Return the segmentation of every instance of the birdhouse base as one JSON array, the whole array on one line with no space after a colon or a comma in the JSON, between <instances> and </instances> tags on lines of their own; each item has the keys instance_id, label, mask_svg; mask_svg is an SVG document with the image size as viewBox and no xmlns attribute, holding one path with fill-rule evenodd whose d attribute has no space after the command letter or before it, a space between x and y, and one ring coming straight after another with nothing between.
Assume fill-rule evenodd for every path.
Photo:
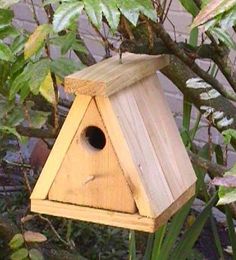
<instances>
[{"instance_id":1,"label":"birdhouse base","mask_svg":"<svg viewBox=\"0 0 236 260\"><path fill-rule=\"evenodd\" d=\"M31 211L34 212L72 219L102 224L124 228L147 232L152 233L154 232L165 223L168 218L167 216L172 215L176 212L194 195L195 191L195 183L184 193L167 209L161 214L155 218L145 217L138 214L131 214L99 209L94 208L75 205L62 203L48 200L37 200L35 199L31 200Z\"/></svg>"}]
</instances>

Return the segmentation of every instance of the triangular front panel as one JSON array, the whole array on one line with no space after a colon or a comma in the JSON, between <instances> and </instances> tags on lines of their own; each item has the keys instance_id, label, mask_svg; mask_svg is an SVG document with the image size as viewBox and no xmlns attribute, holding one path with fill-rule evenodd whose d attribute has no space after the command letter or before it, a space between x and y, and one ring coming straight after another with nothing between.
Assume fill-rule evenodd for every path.
<instances>
[{"instance_id":1,"label":"triangular front panel","mask_svg":"<svg viewBox=\"0 0 236 260\"><path fill-rule=\"evenodd\" d=\"M71 143L49 192L48 196L49 200L58 201L73 204L117 211L124 212L133 213L137 211L133 197L125 178L105 127L94 100L92 100L74 137Z\"/></svg>"}]
</instances>

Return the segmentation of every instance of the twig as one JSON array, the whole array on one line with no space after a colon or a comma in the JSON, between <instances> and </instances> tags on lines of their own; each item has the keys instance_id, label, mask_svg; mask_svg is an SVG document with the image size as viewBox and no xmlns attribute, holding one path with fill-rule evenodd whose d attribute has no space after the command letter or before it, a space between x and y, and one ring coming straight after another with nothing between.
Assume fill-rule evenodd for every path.
<instances>
[{"instance_id":1,"label":"twig","mask_svg":"<svg viewBox=\"0 0 236 260\"><path fill-rule=\"evenodd\" d=\"M166 19L172 3L172 0L170 0L165 13L164 18L163 18L162 22L163 24Z\"/></svg>"},{"instance_id":2,"label":"twig","mask_svg":"<svg viewBox=\"0 0 236 260\"><path fill-rule=\"evenodd\" d=\"M32 128L21 126L17 126L16 129L18 133L24 136L40 138L46 138L50 139L55 138L57 137L58 133L59 130L51 129L42 129Z\"/></svg>"},{"instance_id":3,"label":"twig","mask_svg":"<svg viewBox=\"0 0 236 260\"><path fill-rule=\"evenodd\" d=\"M66 246L72 249L74 248L74 247L72 243L68 242L62 238L58 232L57 232L55 228L51 222L48 218L44 217L40 214L38 214L38 217L43 220L47 222L52 231L58 239L61 242Z\"/></svg>"},{"instance_id":4,"label":"twig","mask_svg":"<svg viewBox=\"0 0 236 260\"><path fill-rule=\"evenodd\" d=\"M32 8L33 17L37 25L39 26L40 24L39 20L38 20L35 8L33 0L30 0Z\"/></svg>"},{"instance_id":5,"label":"twig","mask_svg":"<svg viewBox=\"0 0 236 260\"><path fill-rule=\"evenodd\" d=\"M28 190L29 194L33 193L32 192L32 189L27 175L26 170L24 167L22 170L23 171L23 175L27 190ZM17 142L19 150L19 156L22 164L26 164L24 162L23 154L22 156L20 144L18 140L17 141Z\"/></svg>"},{"instance_id":6,"label":"twig","mask_svg":"<svg viewBox=\"0 0 236 260\"><path fill-rule=\"evenodd\" d=\"M232 92L226 90L222 84L202 69L195 63L193 59L192 59L181 49L178 46L171 38L170 36L163 27L163 25L159 23L157 23L153 25L158 35L163 41L166 46L182 61L194 72L205 81L208 83L220 93L224 96L231 100L236 101L236 94Z\"/></svg>"},{"instance_id":7,"label":"twig","mask_svg":"<svg viewBox=\"0 0 236 260\"><path fill-rule=\"evenodd\" d=\"M195 164L205 170L209 172L211 176L211 177L215 177L220 176L221 178L228 169L225 167L211 162L207 160L202 158L195 154L190 151L188 151L188 153L193 164Z\"/></svg>"}]
</instances>

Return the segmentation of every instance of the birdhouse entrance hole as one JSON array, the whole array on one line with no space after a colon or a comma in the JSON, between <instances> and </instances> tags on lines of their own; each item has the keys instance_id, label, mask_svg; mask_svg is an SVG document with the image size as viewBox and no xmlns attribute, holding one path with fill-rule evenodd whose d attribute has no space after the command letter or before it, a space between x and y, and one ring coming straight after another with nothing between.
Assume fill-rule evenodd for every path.
<instances>
[{"instance_id":1,"label":"birdhouse entrance hole","mask_svg":"<svg viewBox=\"0 0 236 260\"><path fill-rule=\"evenodd\" d=\"M82 134L82 138L86 141L86 144L93 148L97 150L101 150L105 147L106 143L106 138L104 132L99 128L95 126L88 126L84 131Z\"/></svg>"}]
</instances>

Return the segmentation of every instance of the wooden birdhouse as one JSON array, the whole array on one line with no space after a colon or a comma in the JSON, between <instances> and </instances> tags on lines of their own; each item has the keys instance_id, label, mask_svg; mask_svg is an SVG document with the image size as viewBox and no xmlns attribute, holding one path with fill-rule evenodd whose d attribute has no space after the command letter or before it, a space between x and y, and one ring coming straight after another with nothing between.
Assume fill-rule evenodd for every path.
<instances>
[{"instance_id":1,"label":"wooden birdhouse","mask_svg":"<svg viewBox=\"0 0 236 260\"><path fill-rule=\"evenodd\" d=\"M108 59L65 78L65 91L76 94L76 98L35 187L31 196L31 211L40 213L103 224L144 231L153 232L164 223L182 206L194 195L196 178L191 164L157 77L156 71L168 64L168 56L158 56L136 55L128 53L124 55L122 65L117 56Z\"/></svg>"}]
</instances>

